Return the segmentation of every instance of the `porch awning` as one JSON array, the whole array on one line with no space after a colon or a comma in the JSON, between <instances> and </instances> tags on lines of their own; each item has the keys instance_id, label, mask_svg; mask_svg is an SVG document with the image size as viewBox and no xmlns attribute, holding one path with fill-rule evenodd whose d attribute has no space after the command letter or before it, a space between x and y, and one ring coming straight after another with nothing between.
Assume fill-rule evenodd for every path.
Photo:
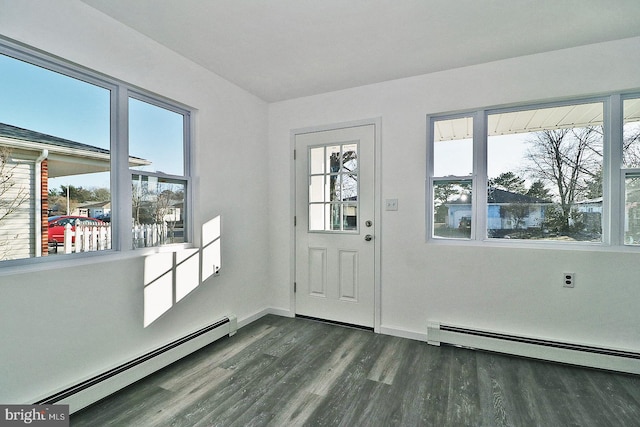
<instances>
[{"instance_id":1,"label":"porch awning","mask_svg":"<svg viewBox=\"0 0 640 427\"><path fill-rule=\"evenodd\" d=\"M603 121L603 112L602 103L597 103L578 104L546 108L490 114L488 118L488 135L493 136L540 131L544 129L555 129L601 125ZM457 119L439 121L435 123L434 136L436 141L467 139L472 138L472 118L466 117ZM640 99L629 99L624 101L624 123L640 121Z\"/></svg>"}]
</instances>

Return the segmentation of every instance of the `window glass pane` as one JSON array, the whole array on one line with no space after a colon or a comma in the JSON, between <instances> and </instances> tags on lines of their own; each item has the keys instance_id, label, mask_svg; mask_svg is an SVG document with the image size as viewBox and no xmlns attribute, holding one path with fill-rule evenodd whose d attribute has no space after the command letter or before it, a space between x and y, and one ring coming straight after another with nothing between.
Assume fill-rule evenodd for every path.
<instances>
[{"instance_id":1,"label":"window glass pane","mask_svg":"<svg viewBox=\"0 0 640 427\"><path fill-rule=\"evenodd\" d=\"M473 144L472 140L473 132L473 120L470 116L464 118L445 120L439 120L434 122L434 133L433 137L434 145L434 171L433 176L439 177L452 176L470 176L473 171Z\"/></svg>"},{"instance_id":2,"label":"window glass pane","mask_svg":"<svg viewBox=\"0 0 640 427\"><path fill-rule=\"evenodd\" d=\"M319 176L311 176L310 179L309 198L309 202L313 203L316 202L325 202L324 196L325 192L324 178L325 178L324 174Z\"/></svg>"},{"instance_id":3,"label":"window glass pane","mask_svg":"<svg viewBox=\"0 0 640 427\"><path fill-rule=\"evenodd\" d=\"M628 245L640 245L640 175L630 175L625 178L625 202L624 225L625 234L624 239L624 243Z\"/></svg>"},{"instance_id":4,"label":"window glass pane","mask_svg":"<svg viewBox=\"0 0 640 427\"><path fill-rule=\"evenodd\" d=\"M471 238L472 198L472 179L466 180L435 180L433 186L433 197L434 214L433 237L461 238Z\"/></svg>"},{"instance_id":5,"label":"window glass pane","mask_svg":"<svg viewBox=\"0 0 640 427\"><path fill-rule=\"evenodd\" d=\"M0 186L0 260L18 259L90 250L109 249L111 236L109 224L111 205L110 182L110 90L0 54L0 93L3 97L0 105L0 175L4 178ZM76 225L76 221L70 222L66 246L63 225L53 226L56 220L70 215L81 225L84 217L97 217L95 230L84 230ZM84 247L76 237L78 233L84 233Z\"/></svg>"},{"instance_id":6,"label":"window glass pane","mask_svg":"<svg viewBox=\"0 0 640 427\"><path fill-rule=\"evenodd\" d=\"M623 119L624 123L623 132L623 162L626 167L631 167L636 168L640 167L640 98L636 98L632 99L628 99L623 102Z\"/></svg>"},{"instance_id":7,"label":"window glass pane","mask_svg":"<svg viewBox=\"0 0 640 427\"><path fill-rule=\"evenodd\" d=\"M487 211L487 236L493 238L505 238L600 242L602 231L602 127L603 103L592 103L492 114L488 116L487 168L488 172Z\"/></svg>"},{"instance_id":8,"label":"window glass pane","mask_svg":"<svg viewBox=\"0 0 640 427\"><path fill-rule=\"evenodd\" d=\"M340 156L341 146L327 146L326 149L326 162L327 168L326 173L339 173L341 166Z\"/></svg>"},{"instance_id":9,"label":"window glass pane","mask_svg":"<svg viewBox=\"0 0 640 427\"><path fill-rule=\"evenodd\" d=\"M155 172L174 175L184 175L184 115L135 99L130 97L129 102L129 153L136 160L130 162L131 168L148 172Z\"/></svg>"},{"instance_id":10,"label":"window glass pane","mask_svg":"<svg viewBox=\"0 0 640 427\"><path fill-rule=\"evenodd\" d=\"M327 200L332 201L337 201L341 200L341 195L340 175L329 175L329 180L328 195Z\"/></svg>"},{"instance_id":11,"label":"window glass pane","mask_svg":"<svg viewBox=\"0 0 640 427\"><path fill-rule=\"evenodd\" d=\"M330 230L337 231L341 231L341 204L329 204L330 216Z\"/></svg>"},{"instance_id":12,"label":"window glass pane","mask_svg":"<svg viewBox=\"0 0 640 427\"><path fill-rule=\"evenodd\" d=\"M342 174L342 201L358 201L358 178L356 174L352 173L350 174Z\"/></svg>"},{"instance_id":13,"label":"window glass pane","mask_svg":"<svg viewBox=\"0 0 640 427\"><path fill-rule=\"evenodd\" d=\"M184 181L133 174L132 179L132 215L134 224L133 235L133 247L137 248L184 242L185 195L186 191L186 185Z\"/></svg>"},{"instance_id":14,"label":"window glass pane","mask_svg":"<svg viewBox=\"0 0 640 427\"><path fill-rule=\"evenodd\" d=\"M310 148L310 168L311 174L324 174L324 147Z\"/></svg>"},{"instance_id":15,"label":"window glass pane","mask_svg":"<svg viewBox=\"0 0 640 427\"><path fill-rule=\"evenodd\" d=\"M343 224L344 230L357 230L358 215L357 208L357 204L343 204Z\"/></svg>"},{"instance_id":16,"label":"window glass pane","mask_svg":"<svg viewBox=\"0 0 640 427\"><path fill-rule=\"evenodd\" d=\"M320 231L325 230L325 204L309 204L309 231Z\"/></svg>"},{"instance_id":17,"label":"window glass pane","mask_svg":"<svg viewBox=\"0 0 640 427\"><path fill-rule=\"evenodd\" d=\"M358 167L358 148L357 144L347 144L343 146L343 152L342 165L343 171L350 172L356 172Z\"/></svg>"}]
</instances>

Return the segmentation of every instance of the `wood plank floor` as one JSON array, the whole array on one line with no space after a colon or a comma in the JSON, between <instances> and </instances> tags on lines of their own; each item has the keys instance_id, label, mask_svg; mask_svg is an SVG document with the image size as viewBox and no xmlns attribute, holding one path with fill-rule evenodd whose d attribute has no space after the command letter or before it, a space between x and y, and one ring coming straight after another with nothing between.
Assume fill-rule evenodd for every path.
<instances>
[{"instance_id":1,"label":"wood plank floor","mask_svg":"<svg viewBox=\"0 0 640 427\"><path fill-rule=\"evenodd\" d=\"M267 316L239 330L234 337L222 339L109 397L71 416L73 426L324 426L640 426L640 377L580 368L451 347L433 347L425 343L302 319Z\"/></svg>"}]
</instances>

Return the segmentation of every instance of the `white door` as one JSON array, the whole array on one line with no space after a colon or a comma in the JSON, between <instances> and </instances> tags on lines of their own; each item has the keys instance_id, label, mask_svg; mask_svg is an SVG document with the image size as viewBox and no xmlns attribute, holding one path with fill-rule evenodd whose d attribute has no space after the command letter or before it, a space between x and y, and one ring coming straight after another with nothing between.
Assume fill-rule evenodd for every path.
<instances>
[{"instance_id":1,"label":"white door","mask_svg":"<svg viewBox=\"0 0 640 427\"><path fill-rule=\"evenodd\" d=\"M296 163L296 278L295 310L297 314L368 327L374 327L375 263L374 209L375 125L365 125L295 135Z\"/></svg>"}]
</instances>

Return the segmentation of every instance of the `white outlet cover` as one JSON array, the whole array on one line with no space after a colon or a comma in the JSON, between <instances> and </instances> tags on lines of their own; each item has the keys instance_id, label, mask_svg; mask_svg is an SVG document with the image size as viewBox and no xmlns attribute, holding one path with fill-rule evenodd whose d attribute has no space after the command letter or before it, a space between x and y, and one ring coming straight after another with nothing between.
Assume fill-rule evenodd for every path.
<instances>
[{"instance_id":1,"label":"white outlet cover","mask_svg":"<svg viewBox=\"0 0 640 427\"><path fill-rule=\"evenodd\" d=\"M385 210L390 211L397 211L398 209L398 199L386 199L385 204Z\"/></svg>"},{"instance_id":2,"label":"white outlet cover","mask_svg":"<svg viewBox=\"0 0 640 427\"><path fill-rule=\"evenodd\" d=\"M564 273L563 274L563 287L571 288L575 287L575 273L570 273L566 272Z\"/></svg>"}]
</instances>

